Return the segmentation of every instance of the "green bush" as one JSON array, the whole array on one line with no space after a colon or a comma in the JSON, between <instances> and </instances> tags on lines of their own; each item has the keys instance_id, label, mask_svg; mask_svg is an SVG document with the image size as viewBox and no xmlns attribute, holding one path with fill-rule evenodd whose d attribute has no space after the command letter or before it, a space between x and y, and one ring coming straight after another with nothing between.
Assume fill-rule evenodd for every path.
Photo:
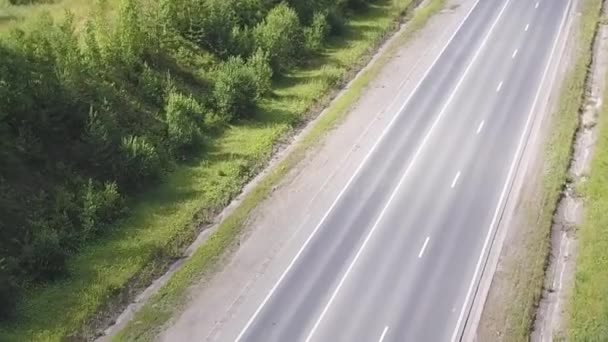
<instances>
[{"instance_id":1,"label":"green bush","mask_svg":"<svg viewBox=\"0 0 608 342\"><path fill-rule=\"evenodd\" d=\"M144 63L142 70L138 78L137 87L146 101L147 102L159 107L163 106L165 90L167 86L167 78L151 68L148 64Z\"/></svg>"},{"instance_id":2,"label":"green bush","mask_svg":"<svg viewBox=\"0 0 608 342\"><path fill-rule=\"evenodd\" d=\"M144 23L142 20L142 8L139 0L121 0L119 6L117 25L112 38L112 43L108 47L115 47L116 58L121 62L128 66L132 66L141 62L142 57L147 43L146 33L143 31L144 27Z\"/></svg>"},{"instance_id":3,"label":"green bush","mask_svg":"<svg viewBox=\"0 0 608 342\"><path fill-rule=\"evenodd\" d=\"M237 21L239 25L246 27L253 27L263 19L273 4L272 2L265 0L239 0L238 2Z\"/></svg>"},{"instance_id":4,"label":"green bush","mask_svg":"<svg viewBox=\"0 0 608 342\"><path fill-rule=\"evenodd\" d=\"M329 28L329 34L336 36L344 34L346 30L346 17L345 13L349 11L345 3L343 1L330 8L326 12L326 17Z\"/></svg>"},{"instance_id":5,"label":"green bush","mask_svg":"<svg viewBox=\"0 0 608 342\"><path fill-rule=\"evenodd\" d=\"M329 10L329 9L337 7L342 0L310 0L306 1L296 0L287 0L287 4L294 9L303 25L309 25L312 23L315 13L322 12Z\"/></svg>"},{"instance_id":6,"label":"green bush","mask_svg":"<svg viewBox=\"0 0 608 342\"><path fill-rule=\"evenodd\" d=\"M124 171L126 178L132 180L135 187L140 187L148 180L157 178L160 174L162 170L161 163L161 159L155 146L145 137L132 135L122 138L121 150L123 154L125 170Z\"/></svg>"},{"instance_id":7,"label":"green bush","mask_svg":"<svg viewBox=\"0 0 608 342\"><path fill-rule=\"evenodd\" d=\"M81 136L81 140L85 145L86 157L84 158L89 167L95 170L94 174L101 180L110 180L115 179L115 175L122 173L120 159L121 132L117 124L118 120L114 114L107 105L101 105L99 111L95 111L91 106L89 110L89 116L85 124L84 131Z\"/></svg>"},{"instance_id":8,"label":"green bush","mask_svg":"<svg viewBox=\"0 0 608 342\"><path fill-rule=\"evenodd\" d=\"M210 50L220 56L227 56L234 48L232 38L232 32L237 23L238 18L237 13L238 6L236 0L206 0L202 1L194 2L190 19L189 32L190 39L194 41L202 47Z\"/></svg>"},{"instance_id":9,"label":"green bush","mask_svg":"<svg viewBox=\"0 0 608 342\"><path fill-rule=\"evenodd\" d=\"M321 14L323 14L326 18L327 25L330 33L338 35L344 32L346 16L355 8L360 7L358 4L351 4L349 0L311 0L307 1L295 0L288 0L288 3L297 13L301 23L306 26L314 26L315 17ZM361 1L365 2L367 0L353 0L356 1Z\"/></svg>"},{"instance_id":10,"label":"green bush","mask_svg":"<svg viewBox=\"0 0 608 342\"><path fill-rule=\"evenodd\" d=\"M243 118L251 116L255 111L257 99L260 93L254 69L249 65L240 57L231 57L219 67L216 71L213 93L216 109L216 113L220 118L226 122L239 118Z\"/></svg>"},{"instance_id":11,"label":"green bush","mask_svg":"<svg viewBox=\"0 0 608 342\"><path fill-rule=\"evenodd\" d=\"M326 15L322 13L315 13L311 26L304 29L304 45L307 51L313 53L319 52L325 39L329 32L330 28L327 21Z\"/></svg>"},{"instance_id":12,"label":"green bush","mask_svg":"<svg viewBox=\"0 0 608 342\"><path fill-rule=\"evenodd\" d=\"M174 30L180 33L184 33L187 31L189 24L187 13L191 11L191 3L189 7L184 0L158 0L157 8L159 24L167 30Z\"/></svg>"},{"instance_id":13,"label":"green bush","mask_svg":"<svg viewBox=\"0 0 608 342\"><path fill-rule=\"evenodd\" d=\"M82 234L84 239L96 235L103 230L106 226L114 221L124 211L124 200L118 191L117 183L111 182L107 183L100 187L96 187L90 178L84 187L84 192L82 196L82 210L80 214L80 221L83 232Z\"/></svg>"},{"instance_id":14,"label":"green bush","mask_svg":"<svg viewBox=\"0 0 608 342\"><path fill-rule=\"evenodd\" d=\"M256 100L260 98L269 92L271 88L273 71L269 63L269 58L267 53L260 49L258 49L249 59L247 63L248 69L255 85L256 93Z\"/></svg>"},{"instance_id":15,"label":"green bush","mask_svg":"<svg viewBox=\"0 0 608 342\"><path fill-rule=\"evenodd\" d=\"M171 149L177 151L194 146L200 142L201 136L201 130L205 117L204 110L202 106L193 98L174 91L170 91L165 108L165 112L167 128L167 134Z\"/></svg>"},{"instance_id":16,"label":"green bush","mask_svg":"<svg viewBox=\"0 0 608 342\"><path fill-rule=\"evenodd\" d=\"M247 28L242 28L238 26L234 26L232 30L231 35L231 40L230 49L229 53L234 56L246 56L250 55L254 48L254 43L251 30Z\"/></svg>"},{"instance_id":17,"label":"green bush","mask_svg":"<svg viewBox=\"0 0 608 342\"><path fill-rule=\"evenodd\" d=\"M33 225L34 229L31 236L25 240L25 244L22 249L20 259L20 268L31 275L32 281L37 282L42 282L55 279L65 274L66 270L66 261L69 253L62 243L60 233L56 230L50 227L51 222L42 222L37 222ZM57 215L53 220L58 221L69 222L68 214L65 212Z\"/></svg>"},{"instance_id":18,"label":"green bush","mask_svg":"<svg viewBox=\"0 0 608 342\"><path fill-rule=\"evenodd\" d=\"M302 45L302 29L296 12L283 2L275 7L269 12L264 21L256 26L253 33L257 47L268 53L272 67L276 71L284 71L293 66L296 62L299 50Z\"/></svg>"}]
</instances>

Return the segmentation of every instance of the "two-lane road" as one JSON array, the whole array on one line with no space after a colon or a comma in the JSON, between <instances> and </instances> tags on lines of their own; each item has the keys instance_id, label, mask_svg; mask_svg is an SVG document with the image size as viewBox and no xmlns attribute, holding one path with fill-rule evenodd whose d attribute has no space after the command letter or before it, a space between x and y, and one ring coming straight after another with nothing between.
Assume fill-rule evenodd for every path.
<instances>
[{"instance_id":1,"label":"two-lane road","mask_svg":"<svg viewBox=\"0 0 608 342\"><path fill-rule=\"evenodd\" d=\"M479 0L414 92L407 98L398 114L279 279L260 302L255 312L240 312L247 320L241 331L222 331L222 339L260 342L287 341L451 341L460 337L483 260L506 198L506 194L533 118L536 101L570 7L570 0Z\"/></svg>"}]
</instances>

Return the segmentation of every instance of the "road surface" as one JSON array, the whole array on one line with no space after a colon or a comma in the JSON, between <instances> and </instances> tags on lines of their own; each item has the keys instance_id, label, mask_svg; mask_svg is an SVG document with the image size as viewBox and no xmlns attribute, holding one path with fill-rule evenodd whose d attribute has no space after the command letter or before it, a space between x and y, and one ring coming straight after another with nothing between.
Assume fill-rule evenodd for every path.
<instances>
[{"instance_id":1,"label":"road surface","mask_svg":"<svg viewBox=\"0 0 608 342\"><path fill-rule=\"evenodd\" d=\"M222 331L221 340L260 341L454 341L460 338L487 248L505 201L508 188L530 127L539 93L570 7L570 0L479 0L414 92L406 99L400 111L282 275L261 301L255 312L239 312L247 323L237 331Z\"/></svg>"}]
</instances>

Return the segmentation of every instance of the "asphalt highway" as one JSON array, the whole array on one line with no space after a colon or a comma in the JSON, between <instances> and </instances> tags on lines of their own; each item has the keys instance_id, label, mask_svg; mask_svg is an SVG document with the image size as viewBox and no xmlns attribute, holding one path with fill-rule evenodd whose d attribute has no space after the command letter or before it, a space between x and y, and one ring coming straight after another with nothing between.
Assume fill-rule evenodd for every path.
<instances>
[{"instance_id":1,"label":"asphalt highway","mask_svg":"<svg viewBox=\"0 0 608 342\"><path fill-rule=\"evenodd\" d=\"M460 338L490 240L505 202L508 186L512 179L529 131L539 91L545 84L547 71L571 5L569 0L479 0L416 89L406 98L400 111L305 243L254 312L248 312L247 324L233 334L237 340L261 342L288 341L454 341Z\"/></svg>"}]
</instances>

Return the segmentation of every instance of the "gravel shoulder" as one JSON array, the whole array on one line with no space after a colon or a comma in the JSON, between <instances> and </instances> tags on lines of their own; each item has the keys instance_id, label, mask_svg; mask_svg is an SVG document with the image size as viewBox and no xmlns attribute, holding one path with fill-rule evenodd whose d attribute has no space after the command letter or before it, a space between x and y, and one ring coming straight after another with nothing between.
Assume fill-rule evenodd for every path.
<instances>
[{"instance_id":1,"label":"gravel shoulder","mask_svg":"<svg viewBox=\"0 0 608 342\"><path fill-rule=\"evenodd\" d=\"M406 26L385 44L374 59L389 58L377 77L369 83L367 88L343 121L294 168L273 191L272 195L257 207L247 221L246 227L237 248L224 257L217 271L190 289L188 304L160 338L167 341L198 340L222 340L222 331L237 329L246 323L233 319L240 310L250 310L264 297L331 204L404 101L425 73L473 4L473 0L450 0L443 11L429 20L424 27L410 37ZM275 164L290 152L288 148L277 157ZM295 140L307 133L305 129ZM314 120L309 126L316 125Z\"/></svg>"}]
</instances>

